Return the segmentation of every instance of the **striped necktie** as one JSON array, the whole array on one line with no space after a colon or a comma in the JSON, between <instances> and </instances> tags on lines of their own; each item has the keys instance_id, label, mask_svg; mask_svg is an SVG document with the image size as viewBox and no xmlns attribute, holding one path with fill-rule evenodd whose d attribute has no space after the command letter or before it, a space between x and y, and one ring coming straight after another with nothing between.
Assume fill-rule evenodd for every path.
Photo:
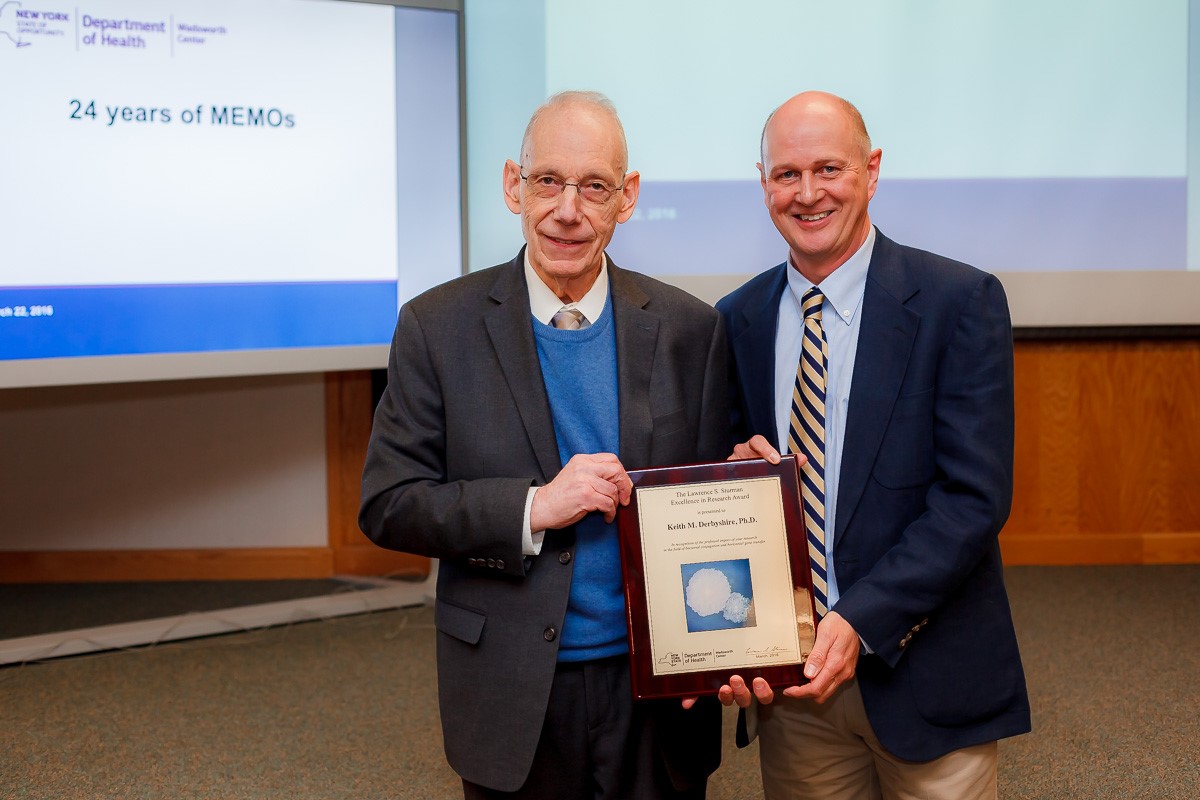
<instances>
[{"instance_id":1,"label":"striped necktie","mask_svg":"<svg viewBox=\"0 0 1200 800\"><path fill-rule=\"evenodd\" d=\"M577 330L586 327L590 324L578 309L564 307L554 315L551 321L551 325L556 329Z\"/></svg>"},{"instance_id":2,"label":"striped necktie","mask_svg":"<svg viewBox=\"0 0 1200 800\"><path fill-rule=\"evenodd\" d=\"M825 409L828 357L828 346L821 323L821 311L824 295L817 287L811 287L802 298L803 326L803 342L792 400L787 449L793 453L802 453L808 457L801 474L801 490L804 506L804 517L816 610L819 618L827 613L828 599L825 545Z\"/></svg>"}]
</instances>

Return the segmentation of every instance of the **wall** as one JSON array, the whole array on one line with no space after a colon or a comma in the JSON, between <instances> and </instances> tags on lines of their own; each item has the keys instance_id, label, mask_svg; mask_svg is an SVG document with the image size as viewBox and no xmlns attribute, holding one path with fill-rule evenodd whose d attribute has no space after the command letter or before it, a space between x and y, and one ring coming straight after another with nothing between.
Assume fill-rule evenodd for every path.
<instances>
[{"instance_id":1,"label":"wall","mask_svg":"<svg viewBox=\"0 0 1200 800\"><path fill-rule=\"evenodd\" d=\"M370 373L361 373L5 391L0 400L0 581L36 581L315 577L337 574L424 574L426 560L379 550L356 530L358 484L372 410ZM1009 564L1200 563L1200 339L1178 340L1018 341L1016 351L1016 481L1012 514L1000 540Z\"/></svg>"},{"instance_id":2,"label":"wall","mask_svg":"<svg viewBox=\"0 0 1200 800\"><path fill-rule=\"evenodd\" d=\"M0 484L5 487L0 504L0 548L55 550L175 549L201 547L228 548L325 545L325 497L305 487L324 485L323 384L319 375L282 377L10 390L0 394L0 438L7 454L0 469Z\"/></svg>"},{"instance_id":3,"label":"wall","mask_svg":"<svg viewBox=\"0 0 1200 800\"><path fill-rule=\"evenodd\" d=\"M358 485L373 408L369 372L9 390L0 391L0 581L66 582L71 581L238 579L327 577L335 574L424 575L428 561L378 549L357 530Z\"/></svg>"},{"instance_id":4,"label":"wall","mask_svg":"<svg viewBox=\"0 0 1200 800\"><path fill-rule=\"evenodd\" d=\"M1016 428L1014 501L1010 518L1000 538L1006 564L1200 563L1200 383L1200 339L1170 339L1020 340L1015 345L1015 396ZM348 404L345 425L358 418L358 428L345 441L365 443L370 421ZM347 464L346 505L357 501L357 477L361 456Z\"/></svg>"},{"instance_id":5,"label":"wall","mask_svg":"<svg viewBox=\"0 0 1200 800\"><path fill-rule=\"evenodd\" d=\"M0 396L0 580L168 579L173 578L329 575L326 487L325 384L321 375L290 376L6 390Z\"/></svg>"}]
</instances>

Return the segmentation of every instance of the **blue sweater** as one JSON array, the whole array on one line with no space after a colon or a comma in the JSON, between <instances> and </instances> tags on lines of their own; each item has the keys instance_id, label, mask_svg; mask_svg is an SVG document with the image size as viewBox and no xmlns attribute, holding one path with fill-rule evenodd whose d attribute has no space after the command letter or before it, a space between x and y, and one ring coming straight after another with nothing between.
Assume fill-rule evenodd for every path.
<instances>
[{"instance_id":1,"label":"blue sweater","mask_svg":"<svg viewBox=\"0 0 1200 800\"><path fill-rule=\"evenodd\" d=\"M610 298L598 320L584 330L560 330L533 320L535 337L561 460L564 465L574 454L608 452L619 455L618 389L615 330ZM577 523L573 576L558 657L560 661L592 660L627 652L624 593L615 521L608 525L600 513L590 513Z\"/></svg>"}]
</instances>

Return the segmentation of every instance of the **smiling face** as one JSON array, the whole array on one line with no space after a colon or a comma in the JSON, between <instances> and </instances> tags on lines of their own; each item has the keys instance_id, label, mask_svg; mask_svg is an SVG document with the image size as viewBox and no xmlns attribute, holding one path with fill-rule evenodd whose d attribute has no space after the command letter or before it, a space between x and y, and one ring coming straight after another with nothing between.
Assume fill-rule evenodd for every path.
<instances>
[{"instance_id":1,"label":"smiling face","mask_svg":"<svg viewBox=\"0 0 1200 800\"><path fill-rule=\"evenodd\" d=\"M626 173L624 138L616 119L606 110L593 104L575 101L553 104L543 109L531 126L522 147L522 165L507 161L504 172L505 202L512 211L521 215L527 254L535 272L565 303L579 300L593 284L603 264L603 255L618 222L624 222L632 215L639 192L639 175L635 172ZM539 198L530 193L521 175L551 176L572 185L598 181L610 187L621 187L604 202L597 205L583 200L574 186L568 186L555 198Z\"/></svg>"},{"instance_id":2,"label":"smiling face","mask_svg":"<svg viewBox=\"0 0 1200 800\"><path fill-rule=\"evenodd\" d=\"M864 242L870 230L868 205L875 192L882 151L870 151L866 134L851 106L831 95L816 92L797 95L774 112L763 133L762 163L758 164L765 201L774 224L789 245L792 264L815 285L853 255Z\"/></svg>"}]
</instances>

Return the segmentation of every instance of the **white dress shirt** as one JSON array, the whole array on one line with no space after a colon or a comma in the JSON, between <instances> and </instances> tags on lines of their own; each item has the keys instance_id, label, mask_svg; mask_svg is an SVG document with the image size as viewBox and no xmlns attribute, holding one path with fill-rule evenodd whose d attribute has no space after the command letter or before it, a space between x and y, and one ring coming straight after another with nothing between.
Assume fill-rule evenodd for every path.
<instances>
[{"instance_id":1,"label":"white dress shirt","mask_svg":"<svg viewBox=\"0 0 1200 800\"><path fill-rule=\"evenodd\" d=\"M534 319L549 326L554 315L564 308L573 308L579 310L589 323L598 319L607 301L609 284L607 254L598 277L584 296L576 303L564 304L551 288L545 284L535 271L526 253L524 268L529 293L531 313ZM530 521L533 499L538 487L531 487L528 492L524 512L522 535L522 549L524 555L534 556L540 553L545 531L532 531Z\"/></svg>"}]
</instances>

